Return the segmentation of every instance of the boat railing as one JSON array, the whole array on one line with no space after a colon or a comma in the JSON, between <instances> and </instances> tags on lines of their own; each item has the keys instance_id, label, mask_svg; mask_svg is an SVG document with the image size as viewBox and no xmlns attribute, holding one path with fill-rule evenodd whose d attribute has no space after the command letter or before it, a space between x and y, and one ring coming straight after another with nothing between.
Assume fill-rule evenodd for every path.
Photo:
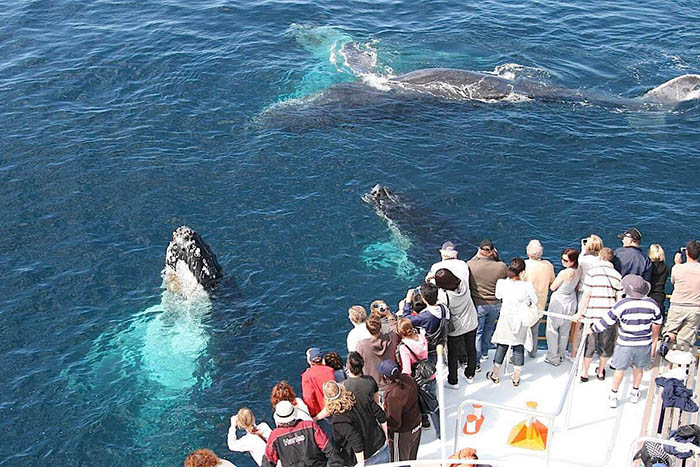
<instances>
[{"instance_id":1,"label":"boat railing","mask_svg":"<svg viewBox=\"0 0 700 467\"><path fill-rule=\"evenodd\" d=\"M578 351L569 374L565 388L558 402L554 411L543 411L505 405L477 399L468 399L461 402L458 408L455 428L454 447L454 452L458 450L459 430L463 423L463 416L466 408L475 404L494 409L536 417L545 421L550 430L554 430L554 420L566 409L566 413L564 425L564 431L569 431L570 424L571 409L575 386L575 382L584 353L585 338L582 338L578 346ZM551 447L553 443L554 437L550 436L544 450L546 466L550 466L551 454ZM572 316L546 311L542 314L553 317L572 320ZM616 429L618 429L623 411L619 410L616 419ZM606 456L604 466L612 455L612 442ZM583 465L596 465L574 462L567 458L568 463ZM440 401L444 401L441 394ZM508 354L505 361L508 362ZM441 412L445 410L441 406Z\"/></svg>"},{"instance_id":2,"label":"boat railing","mask_svg":"<svg viewBox=\"0 0 700 467\"><path fill-rule=\"evenodd\" d=\"M700 447L690 443L682 443L668 439L662 439L650 436L636 438L631 444L628 452L626 465L630 466L634 466L635 461L634 457L636 453L643 444L645 442L651 442L663 445L664 446L671 446L683 451L692 451L695 456L700 455Z\"/></svg>"},{"instance_id":3,"label":"boat railing","mask_svg":"<svg viewBox=\"0 0 700 467\"><path fill-rule=\"evenodd\" d=\"M445 467L455 464L466 465L470 466L475 465L481 465L493 467L505 467L508 463L502 459L492 459L479 457L479 459L455 459L451 458L447 459L431 459L407 460L381 464L374 464L373 467L401 467L406 466L417 467L421 466L436 467L440 466Z\"/></svg>"}]
</instances>

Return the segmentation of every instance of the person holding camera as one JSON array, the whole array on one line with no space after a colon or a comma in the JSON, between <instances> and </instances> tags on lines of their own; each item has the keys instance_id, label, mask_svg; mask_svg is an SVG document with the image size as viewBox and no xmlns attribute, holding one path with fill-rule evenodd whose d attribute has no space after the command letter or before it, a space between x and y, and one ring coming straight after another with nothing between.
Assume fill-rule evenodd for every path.
<instances>
[{"instance_id":1,"label":"person holding camera","mask_svg":"<svg viewBox=\"0 0 700 467\"><path fill-rule=\"evenodd\" d=\"M700 242L692 240L687 243L686 247L677 253L674 258L674 265L671 271L671 281L674 287L670 302L667 321L664 331L664 339L670 343L674 341L689 347L695 344L697 327L700 323L700 264L697 260L700 256ZM683 252L687 261L683 264Z\"/></svg>"}]
</instances>

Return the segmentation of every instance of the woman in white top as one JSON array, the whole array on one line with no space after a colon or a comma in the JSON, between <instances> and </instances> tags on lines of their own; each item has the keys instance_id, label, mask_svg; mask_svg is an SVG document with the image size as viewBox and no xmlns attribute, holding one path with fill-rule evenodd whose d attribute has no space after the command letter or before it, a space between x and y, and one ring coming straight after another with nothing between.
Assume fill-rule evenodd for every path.
<instances>
[{"instance_id":1,"label":"woman in white top","mask_svg":"<svg viewBox=\"0 0 700 467\"><path fill-rule=\"evenodd\" d=\"M256 424L254 415L250 409L244 407L239 410L237 414L231 417L231 425L228 434L228 446L231 451L238 452L248 452L256 463L260 466L262 462L262 458L264 454L271 429L268 424L264 423ZM237 436L237 429L241 429L245 431L245 435L239 438Z\"/></svg>"},{"instance_id":2,"label":"woman in white top","mask_svg":"<svg viewBox=\"0 0 700 467\"><path fill-rule=\"evenodd\" d=\"M494 361L493 371L487 373L486 377L494 383L498 383L500 370L508 348L512 347L514 370L512 380L513 386L518 386L520 382L520 375L524 360L524 346L527 332L530 329L522 324L523 316L528 305L537 305L538 298L532 283L522 280L522 274L525 269L525 262L520 258L514 258L509 263L507 275L508 279L499 279L496 284L495 297L502 300L500 315L491 342L497 345Z\"/></svg>"}]
</instances>

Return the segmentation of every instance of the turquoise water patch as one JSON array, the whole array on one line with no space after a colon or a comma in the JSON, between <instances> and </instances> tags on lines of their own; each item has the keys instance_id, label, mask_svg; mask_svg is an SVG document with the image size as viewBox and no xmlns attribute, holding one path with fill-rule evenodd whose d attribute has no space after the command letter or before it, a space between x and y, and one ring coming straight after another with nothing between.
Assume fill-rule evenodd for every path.
<instances>
[{"instance_id":1,"label":"turquoise water patch","mask_svg":"<svg viewBox=\"0 0 700 467\"><path fill-rule=\"evenodd\" d=\"M343 65L344 60L339 51L345 43L353 41L353 37L336 27L324 26L314 26L299 24L292 24L287 32L310 54L310 60L304 75L292 93L281 97L281 102L306 96L319 92L334 84L351 81L355 79L351 71Z\"/></svg>"},{"instance_id":2,"label":"turquoise water patch","mask_svg":"<svg viewBox=\"0 0 700 467\"><path fill-rule=\"evenodd\" d=\"M379 270L394 269L396 277L405 280L412 280L416 278L420 272L419 268L409 259L406 250L397 245L393 242L378 242L366 246L363 250L360 257L365 265L372 269Z\"/></svg>"}]
</instances>

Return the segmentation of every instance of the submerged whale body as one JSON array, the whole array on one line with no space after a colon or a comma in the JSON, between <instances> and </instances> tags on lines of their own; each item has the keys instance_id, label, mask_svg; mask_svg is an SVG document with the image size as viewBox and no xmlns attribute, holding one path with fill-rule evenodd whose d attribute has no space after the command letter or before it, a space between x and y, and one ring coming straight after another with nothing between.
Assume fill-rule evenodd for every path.
<instances>
[{"instance_id":1,"label":"submerged whale body","mask_svg":"<svg viewBox=\"0 0 700 467\"><path fill-rule=\"evenodd\" d=\"M457 230L449 226L448 222L440 216L399 194L384 185L378 184L361 197L363 201L373 207L376 213L387 222L392 235L391 242L370 245L364 249L362 260L370 266L378 269L383 266L394 266L399 277L405 279L414 279L426 269L436 259L435 250L444 240L452 240L462 249L476 248L475 243L456 236Z\"/></svg>"}]
</instances>

